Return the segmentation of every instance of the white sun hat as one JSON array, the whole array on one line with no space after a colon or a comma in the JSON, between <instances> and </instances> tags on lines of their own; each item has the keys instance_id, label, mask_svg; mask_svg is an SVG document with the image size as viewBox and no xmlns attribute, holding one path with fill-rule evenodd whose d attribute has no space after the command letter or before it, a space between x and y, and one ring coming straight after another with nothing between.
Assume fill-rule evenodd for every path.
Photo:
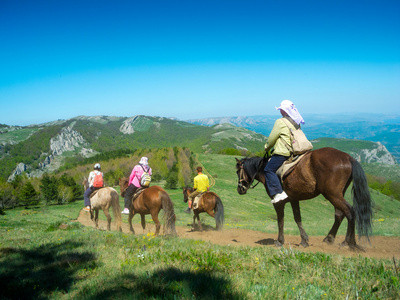
<instances>
[{"instance_id":1,"label":"white sun hat","mask_svg":"<svg viewBox=\"0 0 400 300\"><path fill-rule=\"evenodd\" d=\"M274 107L278 110L282 110L286 112L298 125L306 123L302 117L293 103L289 100L283 100L280 105L279 107Z\"/></svg>"},{"instance_id":2,"label":"white sun hat","mask_svg":"<svg viewBox=\"0 0 400 300\"><path fill-rule=\"evenodd\" d=\"M139 163L139 164L144 165L148 165L148 158L146 157L142 157Z\"/></svg>"}]
</instances>

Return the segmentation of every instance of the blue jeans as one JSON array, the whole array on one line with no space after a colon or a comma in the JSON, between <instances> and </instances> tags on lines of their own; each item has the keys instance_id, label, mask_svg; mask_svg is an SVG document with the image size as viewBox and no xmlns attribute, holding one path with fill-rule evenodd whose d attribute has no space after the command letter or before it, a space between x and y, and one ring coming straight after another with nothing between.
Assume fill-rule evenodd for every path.
<instances>
[{"instance_id":1,"label":"blue jeans","mask_svg":"<svg viewBox=\"0 0 400 300\"><path fill-rule=\"evenodd\" d=\"M90 195L96 190L101 188L96 188L92 186L88 188L84 193L84 205L87 206L91 206L90 201Z\"/></svg>"},{"instance_id":2,"label":"blue jeans","mask_svg":"<svg viewBox=\"0 0 400 300\"><path fill-rule=\"evenodd\" d=\"M266 177L266 183L270 196L272 197L279 193L283 191L280 180L276 173L276 172L281 166L289 157L280 155L272 155L271 159L269 160L264 169L265 179Z\"/></svg>"}]
</instances>

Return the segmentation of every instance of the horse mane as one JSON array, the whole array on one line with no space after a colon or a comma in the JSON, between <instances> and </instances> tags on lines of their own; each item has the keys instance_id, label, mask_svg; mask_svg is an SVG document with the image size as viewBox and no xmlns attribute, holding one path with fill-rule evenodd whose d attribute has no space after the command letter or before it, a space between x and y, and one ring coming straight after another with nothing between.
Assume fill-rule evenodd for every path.
<instances>
[{"instance_id":1,"label":"horse mane","mask_svg":"<svg viewBox=\"0 0 400 300\"><path fill-rule=\"evenodd\" d=\"M261 170L263 170L265 166L265 161L264 163L263 158L257 156L255 157L247 157L243 159L242 160L243 166L248 176L253 177L255 177L257 173Z\"/></svg>"}]
</instances>

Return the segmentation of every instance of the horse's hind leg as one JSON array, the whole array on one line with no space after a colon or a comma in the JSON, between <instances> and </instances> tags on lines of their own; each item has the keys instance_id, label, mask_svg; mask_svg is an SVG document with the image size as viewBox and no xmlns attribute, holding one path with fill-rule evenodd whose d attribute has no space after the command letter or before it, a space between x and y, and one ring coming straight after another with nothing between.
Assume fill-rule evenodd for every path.
<instances>
[{"instance_id":1,"label":"horse's hind leg","mask_svg":"<svg viewBox=\"0 0 400 300\"><path fill-rule=\"evenodd\" d=\"M107 230L110 231L111 229L111 217L109 213L109 210L108 209L104 209L103 211L106 216L108 224L107 225Z\"/></svg>"},{"instance_id":2,"label":"horse's hind leg","mask_svg":"<svg viewBox=\"0 0 400 300\"><path fill-rule=\"evenodd\" d=\"M297 225L299 229L301 238L301 243L299 244L306 248L307 247L309 246L309 238L304 229L302 223L301 215L300 210L299 201L295 200L294 200L290 202L292 207L294 218Z\"/></svg>"},{"instance_id":3,"label":"horse's hind leg","mask_svg":"<svg viewBox=\"0 0 400 300\"><path fill-rule=\"evenodd\" d=\"M344 218L344 216L343 212L336 208L335 209L335 221L331 229L328 234L324 239L323 242L325 242L329 244L333 244L336 237L337 232Z\"/></svg>"},{"instance_id":4,"label":"horse's hind leg","mask_svg":"<svg viewBox=\"0 0 400 300\"><path fill-rule=\"evenodd\" d=\"M95 209L94 220L95 226L97 230L99 227L98 223L99 211L98 209Z\"/></svg>"},{"instance_id":5,"label":"horse's hind leg","mask_svg":"<svg viewBox=\"0 0 400 300\"><path fill-rule=\"evenodd\" d=\"M158 218L158 212L157 214L155 213L151 214L152 216L152 218L155 224L156 228L155 236L157 236L159 234L161 226L159 219Z\"/></svg>"}]
</instances>

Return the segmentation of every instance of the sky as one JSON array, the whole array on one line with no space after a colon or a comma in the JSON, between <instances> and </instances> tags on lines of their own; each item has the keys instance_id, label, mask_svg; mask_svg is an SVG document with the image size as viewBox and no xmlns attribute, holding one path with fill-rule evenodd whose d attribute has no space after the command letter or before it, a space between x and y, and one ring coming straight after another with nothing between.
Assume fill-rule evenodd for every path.
<instances>
[{"instance_id":1,"label":"sky","mask_svg":"<svg viewBox=\"0 0 400 300\"><path fill-rule=\"evenodd\" d=\"M179 1L159 0L47 0L0 0L0 124L25 126L84 115L89 116L103 115L128 117L139 115L173 117L183 120L213 117L267 115L280 115L275 109L285 98L293 101L301 114L369 113L400 114L400 0L355 1L327 0L310 1L274 0L183 0Z\"/></svg>"}]
</instances>

